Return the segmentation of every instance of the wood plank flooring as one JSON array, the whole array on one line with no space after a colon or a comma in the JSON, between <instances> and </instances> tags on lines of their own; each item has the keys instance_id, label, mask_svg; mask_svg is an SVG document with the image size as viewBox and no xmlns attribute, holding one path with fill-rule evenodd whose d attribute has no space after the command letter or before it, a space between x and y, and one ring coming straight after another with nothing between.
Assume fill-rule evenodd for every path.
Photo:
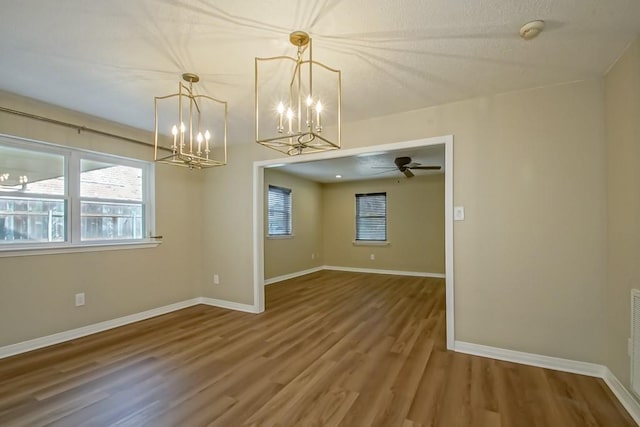
<instances>
[{"instance_id":1,"label":"wood plank flooring","mask_svg":"<svg viewBox=\"0 0 640 427\"><path fill-rule=\"evenodd\" d=\"M324 271L266 287L267 311L259 316L200 305L41 350L0 360L0 426L144 426L396 426L400 427L517 426L635 426L634 422L600 379L525 366L445 351L445 281L436 279Z\"/></svg>"}]
</instances>

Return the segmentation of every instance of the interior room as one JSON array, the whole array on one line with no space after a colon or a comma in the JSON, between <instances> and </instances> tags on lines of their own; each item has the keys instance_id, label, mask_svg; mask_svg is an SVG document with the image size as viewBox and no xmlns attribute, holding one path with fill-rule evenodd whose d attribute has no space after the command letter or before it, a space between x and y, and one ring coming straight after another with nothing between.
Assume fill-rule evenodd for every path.
<instances>
[{"instance_id":1,"label":"interior room","mask_svg":"<svg viewBox=\"0 0 640 427\"><path fill-rule=\"evenodd\" d=\"M621 0L576 2L546 0L525 4L493 0L450 2L320 1L315 3L202 1L68 2L60 4L38 0L4 5L0 20L0 343L0 425L156 425L613 426L640 425L640 172L640 3Z\"/></svg>"},{"instance_id":2,"label":"interior room","mask_svg":"<svg viewBox=\"0 0 640 427\"><path fill-rule=\"evenodd\" d=\"M269 234L268 221L263 221L265 226L264 257L265 283L277 282L287 278L330 266L335 269L371 269L445 278L445 224L444 215L445 193L445 150L443 144L412 149L344 156L320 161L292 163L264 169L265 203L264 217L268 216L268 199L270 186L290 190L292 226L288 233ZM355 241L356 194L383 194L385 199L386 231L382 244L374 240ZM398 159L409 158L413 171L410 178L404 175L394 163Z\"/></svg>"}]
</instances>

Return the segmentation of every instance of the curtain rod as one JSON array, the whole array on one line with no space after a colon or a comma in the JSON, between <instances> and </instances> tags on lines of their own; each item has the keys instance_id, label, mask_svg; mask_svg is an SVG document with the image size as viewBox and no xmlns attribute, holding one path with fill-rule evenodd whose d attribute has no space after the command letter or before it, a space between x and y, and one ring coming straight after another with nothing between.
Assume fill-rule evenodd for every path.
<instances>
[{"instance_id":1,"label":"curtain rod","mask_svg":"<svg viewBox=\"0 0 640 427\"><path fill-rule=\"evenodd\" d=\"M72 123L58 120L25 112L4 107L0 107L0 111L11 114L36 120L42 121L53 124L70 128L76 129L79 135L81 131L92 133L99 135L122 140L129 142L147 146L154 147L154 144L148 143L148 142L119 135L84 126L79 125ZM158 147L161 149L171 151L169 149L162 147Z\"/></svg>"}]
</instances>

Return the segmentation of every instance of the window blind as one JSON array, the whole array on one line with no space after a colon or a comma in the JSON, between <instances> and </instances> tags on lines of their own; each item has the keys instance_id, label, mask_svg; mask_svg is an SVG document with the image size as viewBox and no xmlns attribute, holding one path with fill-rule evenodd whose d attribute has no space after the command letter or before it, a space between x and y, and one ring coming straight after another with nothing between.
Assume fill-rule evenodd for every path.
<instances>
[{"instance_id":1,"label":"window blind","mask_svg":"<svg viewBox=\"0 0 640 427\"><path fill-rule=\"evenodd\" d=\"M356 240L369 241L387 241L386 224L386 193L370 193L368 194L356 194Z\"/></svg>"},{"instance_id":2,"label":"window blind","mask_svg":"<svg viewBox=\"0 0 640 427\"><path fill-rule=\"evenodd\" d=\"M291 218L292 214L291 201L291 189L290 189L269 185L268 190L268 236L290 236L292 233L292 225Z\"/></svg>"}]
</instances>

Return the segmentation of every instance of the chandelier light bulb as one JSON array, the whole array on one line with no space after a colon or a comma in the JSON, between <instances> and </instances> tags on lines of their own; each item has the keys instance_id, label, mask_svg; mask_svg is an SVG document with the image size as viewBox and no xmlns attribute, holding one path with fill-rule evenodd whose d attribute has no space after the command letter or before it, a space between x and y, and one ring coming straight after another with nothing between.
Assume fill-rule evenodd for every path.
<instances>
[{"instance_id":1,"label":"chandelier light bulb","mask_svg":"<svg viewBox=\"0 0 640 427\"><path fill-rule=\"evenodd\" d=\"M207 154L207 158L208 158L208 154L210 151L209 142L211 138L211 134L208 129L205 132L204 138L205 136L205 153Z\"/></svg>"},{"instance_id":2,"label":"chandelier light bulb","mask_svg":"<svg viewBox=\"0 0 640 427\"><path fill-rule=\"evenodd\" d=\"M288 128L289 134L292 134L292 126L293 112L290 107L287 110Z\"/></svg>"},{"instance_id":3,"label":"chandelier light bulb","mask_svg":"<svg viewBox=\"0 0 640 427\"><path fill-rule=\"evenodd\" d=\"M201 132L198 132L197 137L196 135L197 145L197 153L199 156L202 152L202 143L204 139L204 138Z\"/></svg>"},{"instance_id":4,"label":"chandelier light bulb","mask_svg":"<svg viewBox=\"0 0 640 427\"><path fill-rule=\"evenodd\" d=\"M283 131L283 120L284 106L282 102L280 102L277 107L278 117L278 124L276 129L278 133L282 133Z\"/></svg>"},{"instance_id":5,"label":"chandelier light bulb","mask_svg":"<svg viewBox=\"0 0 640 427\"><path fill-rule=\"evenodd\" d=\"M318 101L315 108L316 110L316 131L321 133L322 129L321 118L321 114L323 107L320 101Z\"/></svg>"},{"instance_id":6,"label":"chandelier light bulb","mask_svg":"<svg viewBox=\"0 0 640 427\"><path fill-rule=\"evenodd\" d=\"M308 96L306 100L307 106L311 106L313 102L313 101L311 97L312 96Z\"/></svg>"}]
</instances>

